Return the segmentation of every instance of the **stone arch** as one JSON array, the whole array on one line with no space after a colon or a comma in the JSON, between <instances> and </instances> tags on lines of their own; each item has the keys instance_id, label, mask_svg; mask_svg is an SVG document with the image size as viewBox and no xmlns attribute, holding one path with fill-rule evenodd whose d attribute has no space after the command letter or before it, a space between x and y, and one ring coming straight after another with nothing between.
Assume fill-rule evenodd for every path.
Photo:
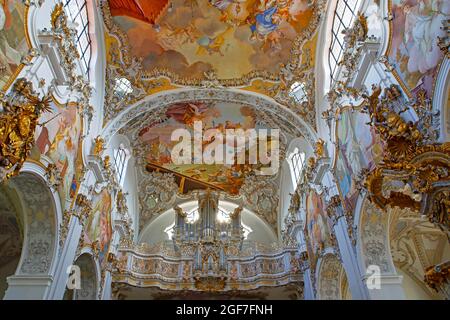
<instances>
[{"instance_id":1,"label":"stone arch","mask_svg":"<svg viewBox=\"0 0 450 320\"><path fill-rule=\"evenodd\" d=\"M450 140L450 112L449 108L450 96L450 59L444 57L435 83L434 95L432 100L433 104L432 108L434 113L439 115L439 142L445 142Z\"/></svg>"},{"instance_id":2,"label":"stone arch","mask_svg":"<svg viewBox=\"0 0 450 320\"><path fill-rule=\"evenodd\" d=\"M5 300L17 297L35 299L44 299L48 296L54 273L58 254L58 228L62 214L60 200L57 192L48 186L45 177L45 169L39 164L27 162L19 175L11 178L4 185L10 194L15 194L17 212L23 224L23 245L19 262L15 274L7 278L8 288L5 294Z\"/></svg>"},{"instance_id":3,"label":"stone arch","mask_svg":"<svg viewBox=\"0 0 450 320\"><path fill-rule=\"evenodd\" d=\"M381 273L388 274L395 273L395 269L390 252L389 237L389 217L387 213L378 208L365 197L363 197L358 200L357 209L359 208L359 238L357 242L357 251L360 257L359 262L360 262L361 270L367 270L368 266L375 265L379 267Z\"/></svg>"},{"instance_id":4,"label":"stone arch","mask_svg":"<svg viewBox=\"0 0 450 320\"><path fill-rule=\"evenodd\" d=\"M400 209L396 207L390 210L390 215L391 225L389 234L391 251L393 260L397 273L403 277L402 284L406 299L415 300L444 299L448 298L446 292L433 290L424 280L428 268L445 263L450 260L450 244L446 234L437 226L428 221L428 218L421 216L419 212L408 209Z\"/></svg>"},{"instance_id":5,"label":"stone arch","mask_svg":"<svg viewBox=\"0 0 450 320\"><path fill-rule=\"evenodd\" d=\"M343 296L342 287L342 283L345 278L346 280L345 272L342 264L335 254L331 253L327 253L319 260L317 268L317 299L322 300L341 300Z\"/></svg>"},{"instance_id":6,"label":"stone arch","mask_svg":"<svg viewBox=\"0 0 450 320\"><path fill-rule=\"evenodd\" d=\"M316 132L298 115L286 107L269 98L262 95L237 89L230 89L210 88L206 89L190 88L185 88L167 91L149 96L122 111L114 117L103 130L102 135L108 144L115 133L135 119L142 119L143 115L149 112L156 113L172 104L190 101L223 101L243 103L256 107L266 112L268 116L280 126L285 125L288 130L292 132L293 136L303 136L306 140L312 146L316 140Z\"/></svg>"},{"instance_id":7,"label":"stone arch","mask_svg":"<svg viewBox=\"0 0 450 320\"><path fill-rule=\"evenodd\" d=\"M0 185L0 257L0 299L2 299L8 287L7 278L15 273L20 260L21 253L23 245L23 222L22 220L20 204L17 198L17 194L8 190L4 185Z\"/></svg>"},{"instance_id":8,"label":"stone arch","mask_svg":"<svg viewBox=\"0 0 450 320\"><path fill-rule=\"evenodd\" d=\"M90 249L84 248L82 252L77 258L74 263L75 266L79 267L80 275L80 289L73 289L75 290L66 289L64 299L69 300L96 300L98 296L99 287L100 271L98 260L94 258Z\"/></svg>"}]
</instances>

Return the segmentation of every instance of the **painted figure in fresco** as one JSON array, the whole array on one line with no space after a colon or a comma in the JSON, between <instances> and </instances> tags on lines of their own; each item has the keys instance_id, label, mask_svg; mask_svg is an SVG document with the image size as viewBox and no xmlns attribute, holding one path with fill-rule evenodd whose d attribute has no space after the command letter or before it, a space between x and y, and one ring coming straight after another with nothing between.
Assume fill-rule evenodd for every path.
<instances>
[{"instance_id":1,"label":"painted figure in fresco","mask_svg":"<svg viewBox=\"0 0 450 320\"><path fill-rule=\"evenodd\" d=\"M414 92L422 88L426 90L428 97L432 93L433 83L439 63L442 59L443 55L438 46L438 37L445 37L446 33L442 26L444 21L450 18L450 5L448 1L440 0L393 0L393 12L399 27L393 30L392 43L392 49L389 55L396 63L396 68L409 88Z\"/></svg>"},{"instance_id":2,"label":"painted figure in fresco","mask_svg":"<svg viewBox=\"0 0 450 320\"><path fill-rule=\"evenodd\" d=\"M208 109L207 105L203 103L182 103L180 104L175 104L168 108L166 112L167 116L174 119L178 122L185 124L190 127L194 124L195 121L200 121L204 118L202 114Z\"/></svg>"},{"instance_id":3,"label":"painted figure in fresco","mask_svg":"<svg viewBox=\"0 0 450 320\"><path fill-rule=\"evenodd\" d=\"M303 29L313 22L314 11L313 0L198 0L180 1L109 0L113 22L128 36L132 56L142 58L143 70L166 70L186 78L204 79L207 73L214 70L218 78L225 79L239 78L253 71L268 69L270 73L278 74L278 65L290 63L292 45Z\"/></svg>"},{"instance_id":4,"label":"painted figure in fresco","mask_svg":"<svg viewBox=\"0 0 450 320\"><path fill-rule=\"evenodd\" d=\"M235 1L232 0L209 0L210 4L216 7L220 10L226 10L229 6L231 4Z\"/></svg>"},{"instance_id":5,"label":"painted figure in fresco","mask_svg":"<svg viewBox=\"0 0 450 320\"><path fill-rule=\"evenodd\" d=\"M373 127L367 125L369 118L367 115L356 112L345 111L338 126L339 146L339 156L336 167L336 176L339 183L339 187L342 194L345 199L345 205L348 210L352 210L356 202L358 191L356 187L355 180L351 177L356 177L364 169L373 169L376 163L382 159L383 148Z\"/></svg>"},{"instance_id":6,"label":"painted figure in fresco","mask_svg":"<svg viewBox=\"0 0 450 320\"><path fill-rule=\"evenodd\" d=\"M46 155L50 157L55 163L64 179L63 181L64 195L69 196L72 183L72 179L75 172L78 139L80 133L77 124L76 108L72 107L68 110L62 110L62 116L58 119L59 126L54 139ZM41 134L45 133L44 129Z\"/></svg>"},{"instance_id":7,"label":"painted figure in fresco","mask_svg":"<svg viewBox=\"0 0 450 320\"><path fill-rule=\"evenodd\" d=\"M199 46L197 50L197 55L201 55L217 53L224 57L224 53L220 50L225 42L224 35L228 30L228 29L223 33L214 38L210 38L205 36L201 37L197 42Z\"/></svg>"},{"instance_id":8,"label":"painted figure in fresco","mask_svg":"<svg viewBox=\"0 0 450 320\"><path fill-rule=\"evenodd\" d=\"M408 71L412 73L418 71L425 74L427 71L436 67L442 54L437 44L437 36L442 36L443 32L441 29L443 21L448 17L450 6L447 1L435 0L417 1L415 6L405 4L403 8L406 17L405 26L404 42L408 47L410 57L408 61Z\"/></svg>"},{"instance_id":9,"label":"painted figure in fresco","mask_svg":"<svg viewBox=\"0 0 450 320\"><path fill-rule=\"evenodd\" d=\"M82 123L77 111L77 106L73 105L67 106L61 106L54 103L52 104L53 115L48 115L41 118L40 125L35 133L36 143L35 154L39 159L42 155L48 157L56 166L62 178L62 182L58 191L63 202L74 197L78 186L77 179L80 173L79 152L80 137L82 132Z\"/></svg>"},{"instance_id":10,"label":"painted figure in fresco","mask_svg":"<svg viewBox=\"0 0 450 320\"><path fill-rule=\"evenodd\" d=\"M326 221L323 216L324 206L321 198L316 192L312 192L308 197L307 208L307 226L313 248L312 249L315 254L319 249L323 247L327 238L327 234Z\"/></svg>"},{"instance_id":11,"label":"painted figure in fresco","mask_svg":"<svg viewBox=\"0 0 450 320\"><path fill-rule=\"evenodd\" d=\"M11 12L9 8L10 4L14 2L9 0L0 0L0 62L0 66L3 70L7 69L9 73L15 67L19 65L21 60L21 54L16 50L10 46L6 37L5 32L12 27L12 19Z\"/></svg>"},{"instance_id":12,"label":"painted figure in fresco","mask_svg":"<svg viewBox=\"0 0 450 320\"><path fill-rule=\"evenodd\" d=\"M104 190L99 197L99 201L95 205L93 209L92 219L88 226L87 234L90 241L93 242L98 240L100 245L101 252L108 248L109 242L111 238L112 234L110 219L111 201L109 194Z\"/></svg>"},{"instance_id":13,"label":"painted figure in fresco","mask_svg":"<svg viewBox=\"0 0 450 320\"><path fill-rule=\"evenodd\" d=\"M250 28L253 34L252 39L258 39L262 40L271 33L276 30L278 26L274 20L274 16L278 9L276 6L275 6L266 10L261 13L256 15L256 20L255 24L251 25Z\"/></svg>"}]
</instances>

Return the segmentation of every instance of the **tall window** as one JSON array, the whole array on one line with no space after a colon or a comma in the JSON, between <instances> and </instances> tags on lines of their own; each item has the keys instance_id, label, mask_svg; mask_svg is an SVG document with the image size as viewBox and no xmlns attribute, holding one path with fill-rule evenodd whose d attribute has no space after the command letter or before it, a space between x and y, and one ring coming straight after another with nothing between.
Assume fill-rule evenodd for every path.
<instances>
[{"instance_id":1,"label":"tall window","mask_svg":"<svg viewBox=\"0 0 450 320\"><path fill-rule=\"evenodd\" d=\"M302 170L303 170L305 162L305 153L300 152L297 147L289 158L289 163L291 170L291 176L293 180L294 190L296 189L298 184L300 180Z\"/></svg>"},{"instance_id":2,"label":"tall window","mask_svg":"<svg viewBox=\"0 0 450 320\"><path fill-rule=\"evenodd\" d=\"M118 149L115 150L114 155L114 161L118 183L122 184L123 179L127 160L128 152L124 147L123 145L120 145Z\"/></svg>"},{"instance_id":3,"label":"tall window","mask_svg":"<svg viewBox=\"0 0 450 320\"><path fill-rule=\"evenodd\" d=\"M85 0L65 0L65 4L64 7L70 21L76 24L76 29L77 33L76 42L77 47L80 57L82 68L85 74L89 77L89 69L91 57L91 40L89 34L89 25L87 9L86 2Z\"/></svg>"},{"instance_id":4,"label":"tall window","mask_svg":"<svg viewBox=\"0 0 450 320\"><path fill-rule=\"evenodd\" d=\"M332 29L332 40L331 45L329 51L329 64L332 84L336 79L337 72L339 68L339 62L341 61L343 52L345 48L344 39L344 35L342 31L351 27L356 17L356 11L358 7L359 0L338 0L334 15Z\"/></svg>"}]
</instances>

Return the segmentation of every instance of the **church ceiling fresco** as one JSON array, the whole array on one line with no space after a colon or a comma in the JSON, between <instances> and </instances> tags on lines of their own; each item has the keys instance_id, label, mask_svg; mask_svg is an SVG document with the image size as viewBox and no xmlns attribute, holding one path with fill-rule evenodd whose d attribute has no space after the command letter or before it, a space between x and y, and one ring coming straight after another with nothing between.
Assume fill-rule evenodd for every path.
<instances>
[{"instance_id":1,"label":"church ceiling fresco","mask_svg":"<svg viewBox=\"0 0 450 320\"><path fill-rule=\"evenodd\" d=\"M21 1L8 0L0 2L0 89L5 90L9 87L22 68L22 57L27 55L28 52L31 47L27 33L26 17L28 12L27 7Z\"/></svg>"},{"instance_id":2,"label":"church ceiling fresco","mask_svg":"<svg viewBox=\"0 0 450 320\"><path fill-rule=\"evenodd\" d=\"M172 141L172 133L177 129L186 129L194 138L194 121L201 121L203 125L203 130L216 129L226 137L226 129L265 129L258 120L257 112L253 107L245 104L226 102L211 102L193 101L189 102L172 104L164 110L164 121L141 123L131 135L130 140L135 142L134 149L141 153L144 164L149 171L172 172L181 177L186 177L189 183L195 183L205 188L218 189L233 194L237 194L247 175L260 168L262 164L194 164L174 164L171 154L173 149L180 141ZM258 146L254 142L244 148L236 150L238 155L243 153L248 160L249 152ZM214 140L207 140L203 139L203 152L207 146L212 144ZM269 152L271 144L268 140Z\"/></svg>"},{"instance_id":3,"label":"church ceiling fresco","mask_svg":"<svg viewBox=\"0 0 450 320\"><path fill-rule=\"evenodd\" d=\"M282 1L266 0L241 0L237 1L223 0L207 0L187 1L181 0L135 1L108 0L109 9L113 22L128 40L132 56L141 59L145 70L149 73L159 70L175 74L182 78L203 78L207 72L214 71L219 79L238 79L251 74L256 75L262 73L269 78L277 78L280 66L289 63L292 57L292 49L298 48L305 39L302 35L316 20L317 11L313 1L301 0L286 0Z\"/></svg>"},{"instance_id":4,"label":"church ceiling fresco","mask_svg":"<svg viewBox=\"0 0 450 320\"><path fill-rule=\"evenodd\" d=\"M392 30L392 37L389 52L389 58L393 65L398 76L403 84L409 92L414 94L423 89L427 93L428 99L432 97L436 78L439 68L444 56L443 52L439 47L439 38L445 38L446 34L443 28L443 22L450 19L450 5L448 1L428 0L419 1L415 0L392 0L392 12L395 18L391 26Z\"/></svg>"},{"instance_id":5,"label":"church ceiling fresco","mask_svg":"<svg viewBox=\"0 0 450 320\"><path fill-rule=\"evenodd\" d=\"M215 1L211 0L133 1L104 0L101 5L106 28L105 41L108 65L107 71L106 116L104 125L125 108L147 96L185 86L208 88L239 87L239 89L268 96L295 112L314 128L316 124L314 93L315 80L314 73L318 26L325 1L291 0L280 1L264 0ZM133 92L119 99L114 97L115 78L128 78L133 88ZM307 100L300 103L289 95L291 86L297 81L304 83Z\"/></svg>"}]
</instances>

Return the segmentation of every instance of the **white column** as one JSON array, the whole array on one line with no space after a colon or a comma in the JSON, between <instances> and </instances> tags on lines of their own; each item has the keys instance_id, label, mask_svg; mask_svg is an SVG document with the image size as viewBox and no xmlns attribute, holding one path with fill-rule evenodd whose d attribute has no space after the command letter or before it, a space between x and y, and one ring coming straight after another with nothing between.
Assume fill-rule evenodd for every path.
<instances>
[{"instance_id":1,"label":"white column","mask_svg":"<svg viewBox=\"0 0 450 320\"><path fill-rule=\"evenodd\" d=\"M112 276L110 271L109 270L105 270L105 276L103 284L103 289L101 293L100 299L103 300L111 300L112 296L111 283L112 285ZM109 253L117 254L117 247L119 243L120 239L120 235L118 231L116 230L113 235L113 239L112 237Z\"/></svg>"},{"instance_id":2,"label":"white column","mask_svg":"<svg viewBox=\"0 0 450 320\"><path fill-rule=\"evenodd\" d=\"M8 288L5 293L4 300L43 300L47 298L51 285L53 280L51 276L47 275L14 275L7 278Z\"/></svg>"},{"instance_id":3,"label":"white column","mask_svg":"<svg viewBox=\"0 0 450 320\"><path fill-rule=\"evenodd\" d=\"M314 292L311 280L311 271L309 265L308 266L305 270L304 268L304 276L303 274L304 282L304 300L315 300Z\"/></svg>"},{"instance_id":4,"label":"white column","mask_svg":"<svg viewBox=\"0 0 450 320\"><path fill-rule=\"evenodd\" d=\"M360 270L356 255L356 251L348 234L348 227L347 222L344 216L342 206L338 205L335 209L334 216L335 221L333 227L337 241L343 266L346 273L353 300L365 300L369 299L369 295L365 283L361 278L361 274L363 274Z\"/></svg>"}]
</instances>

